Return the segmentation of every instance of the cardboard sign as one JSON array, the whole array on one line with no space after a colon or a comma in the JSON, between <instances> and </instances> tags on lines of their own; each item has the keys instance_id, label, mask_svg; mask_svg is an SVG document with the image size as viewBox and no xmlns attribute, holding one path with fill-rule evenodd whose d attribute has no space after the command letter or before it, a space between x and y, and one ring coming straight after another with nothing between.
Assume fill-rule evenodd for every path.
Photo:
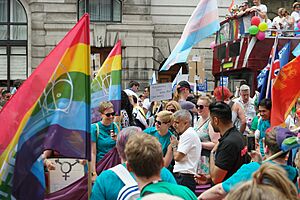
<instances>
[{"instance_id":1,"label":"cardboard sign","mask_svg":"<svg viewBox=\"0 0 300 200\"><path fill-rule=\"evenodd\" d=\"M162 83L160 84L150 85L150 101L156 101L167 100L172 99L172 83Z\"/></svg>"}]
</instances>

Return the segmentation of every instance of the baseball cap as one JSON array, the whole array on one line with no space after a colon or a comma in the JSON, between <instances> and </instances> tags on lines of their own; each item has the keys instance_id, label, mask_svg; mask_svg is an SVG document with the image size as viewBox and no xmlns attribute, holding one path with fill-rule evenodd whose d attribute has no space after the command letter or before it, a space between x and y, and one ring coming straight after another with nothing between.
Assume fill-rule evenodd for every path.
<instances>
[{"instance_id":1,"label":"baseball cap","mask_svg":"<svg viewBox=\"0 0 300 200\"><path fill-rule=\"evenodd\" d=\"M178 84L177 89L186 88L190 90L191 92L191 89L190 84L186 81L180 81Z\"/></svg>"}]
</instances>

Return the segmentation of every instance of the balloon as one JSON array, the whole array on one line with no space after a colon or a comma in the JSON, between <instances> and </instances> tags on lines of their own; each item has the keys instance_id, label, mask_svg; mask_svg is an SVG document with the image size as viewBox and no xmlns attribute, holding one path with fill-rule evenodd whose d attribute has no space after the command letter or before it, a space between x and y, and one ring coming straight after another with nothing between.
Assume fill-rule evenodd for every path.
<instances>
[{"instance_id":1,"label":"balloon","mask_svg":"<svg viewBox=\"0 0 300 200\"><path fill-rule=\"evenodd\" d=\"M210 48L213 49L214 49L214 48L216 45L215 41L214 41L210 43Z\"/></svg>"},{"instance_id":2,"label":"balloon","mask_svg":"<svg viewBox=\"0 0 300 200\"><path fill-rule=\"evenodd\" d=\"M256 35L259 31L258 27L254 25L250 26L248 30L251 35Z\"/></svg>"},{"instance_id":3,"label":"balloon","mask_svg":"<svg viewBox=\"0 0 300 200\"><path fill-rule=\"evenodd\" d=\"M263 22L261 22L258 27L260 31L265 32L268 28L268 27L267 23Z\"/></svg>"},{"instance_id":4,"label":"balloon","mask_svg":"<svg viewBox=\"0 0 300 200\"><path fill-rule=\"evenodd\" d=\"M253 16L255 17L252 17L251 21L251 25L254 25L259 26L260 22L260 18L257 16Z\"/></svg>"},{"instance_id":5,"label":"balloon","mask_svg":"<svg viewBox=\"0 0 300 200\"><path fill-rule=\"evenodd\" d=\"M265 32L263 32L259 31L256 36L257 39L260 40L260 41L265 39Z\"/></svg>"},{"instance_id":6,"label":"balloon","mask_svg":"<svg viewBox=\"0 0 300 200\"><path fill-rule=\"evenodd\" d=\"M297 23L297 28L300 29L300 22Z\"/></svg>"}]
</instances>

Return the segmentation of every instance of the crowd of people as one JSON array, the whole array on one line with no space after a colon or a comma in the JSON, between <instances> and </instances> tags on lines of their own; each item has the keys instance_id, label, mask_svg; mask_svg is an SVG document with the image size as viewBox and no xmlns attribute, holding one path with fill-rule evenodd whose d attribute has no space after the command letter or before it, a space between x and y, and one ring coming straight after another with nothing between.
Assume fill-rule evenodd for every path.
<instances>
[{"instance_id":1,"label":"crowd of people","mask_svg":"<svg viewBox=\"0 0 300 200\"><path fill-rule=\"evenodd\" d=\"M261 3L261 0L253 0L252 3L253 6L250 6L250 2L246 1L239 5L234 5L231 10L230 15L226 16L235 18L236 17L240 17L253 14L258 16L262 22L266 22L268 25L269 29L274 29L288 31L291 31L289 32L282 33L282 35L287 36L293 36L295 33L292 31L299 30L298 25L300 21L300 2L294 2L291 9L283 8L284 7L278 8L277 15L272 21L268 17L268 9L266 5Z\"/></svg>"},{"instance_id":2,"label":"crowd of people","mask_svg":"<svg viewBox=\"0 0 300 200\"><path fill-rule=\"evenodd\" d=\"M257 93L252 99L250 95L251 88L243 82L234 94L225 86L217 86L211 95L203 93L196 95L191 93L192 89L188 81L180 81L174 89L173 99L160 101L150 101L151 87L145 87L143 93L139 92L140 83L131 80L129 88L121 92L121 109L119 115L110 101L101 102L99 106L101 120L91 125L91 175L93 184L91 199L105 199L109 200L122 199L215 199L298 199L298 170L300 162L297 148L290 151L283 151L281 147L285 139L291 137L297 137L297 129L300 125L300 97L286 119L285 124L286 128L278 127L271 127L270 121L272 102L268 99L259 100ZM97 165L112 152L116 152L120 158L121 163L101 172L97 171ZM1 99L8 100L13 95L2 88L1 93ZM44 163L46 169L51 170L55 169L55 164L45 158ZM47 159L52 151L46 150L43 156ZM205 186L206 190L199 192L198 187ZM251 145L250 138L254 138ZM86 165L85 160L81 163Z\"/></svg>"},{"instance_id":3,"label":"crowd of people","mask_svg":"<svg viewBox=\"0 0 300 200\"><path fill-rule=\"evenodd\" d=\"M186 80L178 83L175 89L172 100L167 101L153 102L149 101L150 87L146 87L143 94L139 95L139 82L131 81L129 89L122 91L122 107L121 115L117 116L111 102L102 102L99 106L102 120L91 125L92 145L92 179L94 183L91 196L92 199L124 199L129 196L134 199L139 197L151 199L150 197L156 193L155 200L161 195L166 199L225 199L274 199L274 194L279 199L297 199L297 184L298 172L295 165L300 165L294 155L287 152L274 157L281 149L281 144L285 138L297 135L290 130L298 127L299 121L296 110L300 107L300 100L295 106L294 112L290 115L286 121L287 128L270 127L270 114L272 105L270 99L264 99L259 102L256 97L250 98L250 87L244 84L239 87L238 98L226 87L216 87L212 95L206 94L199 96L192 95L190 85ZM121 164L97 174L96 169L96 163L100 161L104 155L109 153L115 146L121 159ZM255 148L249 150L248 137L255 137ZM211 188L200 194L196 191L198 186L207 185ZM252 193L256 198L250 197Z\"/></svg>"}]
</instances>

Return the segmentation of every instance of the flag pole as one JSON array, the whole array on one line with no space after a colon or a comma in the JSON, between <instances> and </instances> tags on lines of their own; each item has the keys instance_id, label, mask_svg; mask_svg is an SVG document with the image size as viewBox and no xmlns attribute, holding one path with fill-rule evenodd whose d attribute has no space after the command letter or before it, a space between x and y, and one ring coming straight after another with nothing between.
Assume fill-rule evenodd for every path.
<instances>
[{"instance_id":1,"label":"flag pole","mask_svg":"<svg viewBox=\"0 0 300 200\"><path fill-rule=\"evenodd\" d=\"M91 155L91 139L89 134L87 138L89 140L87 143L87 151L88 155L90 155L87 160L88 166L88 200L90 200L92 185L92 180ZM89 11L89 0L85 0L85 11L88 15L88 19L87 28L88 32L90 32L90 27L89 29L90 24ZM86 91L88 99L88 101L90 104L91 106L91 87L90 89L91 84L90 79L88 79L88 83L86 89L88 91ZM87 52L87 62L88 60L87 66L89 74L91 75L90 57L91 53L90 54L91 50L90 46L89 44L89 48ZM91 120L88 120L87 127L88 125L87 131L88 129L90 133L90 128ZM91 109L89 106L88 112L88 116L91 116ZM90 45L90 38L88 33L88 41Z\"/></svg>"},{"instance_id":2,"label":"flag pole","mask_svg":"<svg viewBox=\"0 0 300 200\"><path fill-rule=\"evenodd\" d=\"M274 44L272 48L272 57L270 67L268 78L267 86L266 91L266 97L264 98L268 98L269 94L272 91L268 91L271 90L268 88L270 88L272 73L271 75L272 71L273 63L275 59L276 47L277 49L278 41L278 36L279 34L277 30L276 34Z\"/></svg>"},{"instance_id":3,"label":"flag pole","mask_svg":"<svg viewBox=\"0 0 300 200\"><path fill-rule=\"evenodd\" d=\"M91 165L91 161L88 161L88 200L90 200L92 185L92 178L91 175L92 177Z\"/></svg>"}]
</instances>

